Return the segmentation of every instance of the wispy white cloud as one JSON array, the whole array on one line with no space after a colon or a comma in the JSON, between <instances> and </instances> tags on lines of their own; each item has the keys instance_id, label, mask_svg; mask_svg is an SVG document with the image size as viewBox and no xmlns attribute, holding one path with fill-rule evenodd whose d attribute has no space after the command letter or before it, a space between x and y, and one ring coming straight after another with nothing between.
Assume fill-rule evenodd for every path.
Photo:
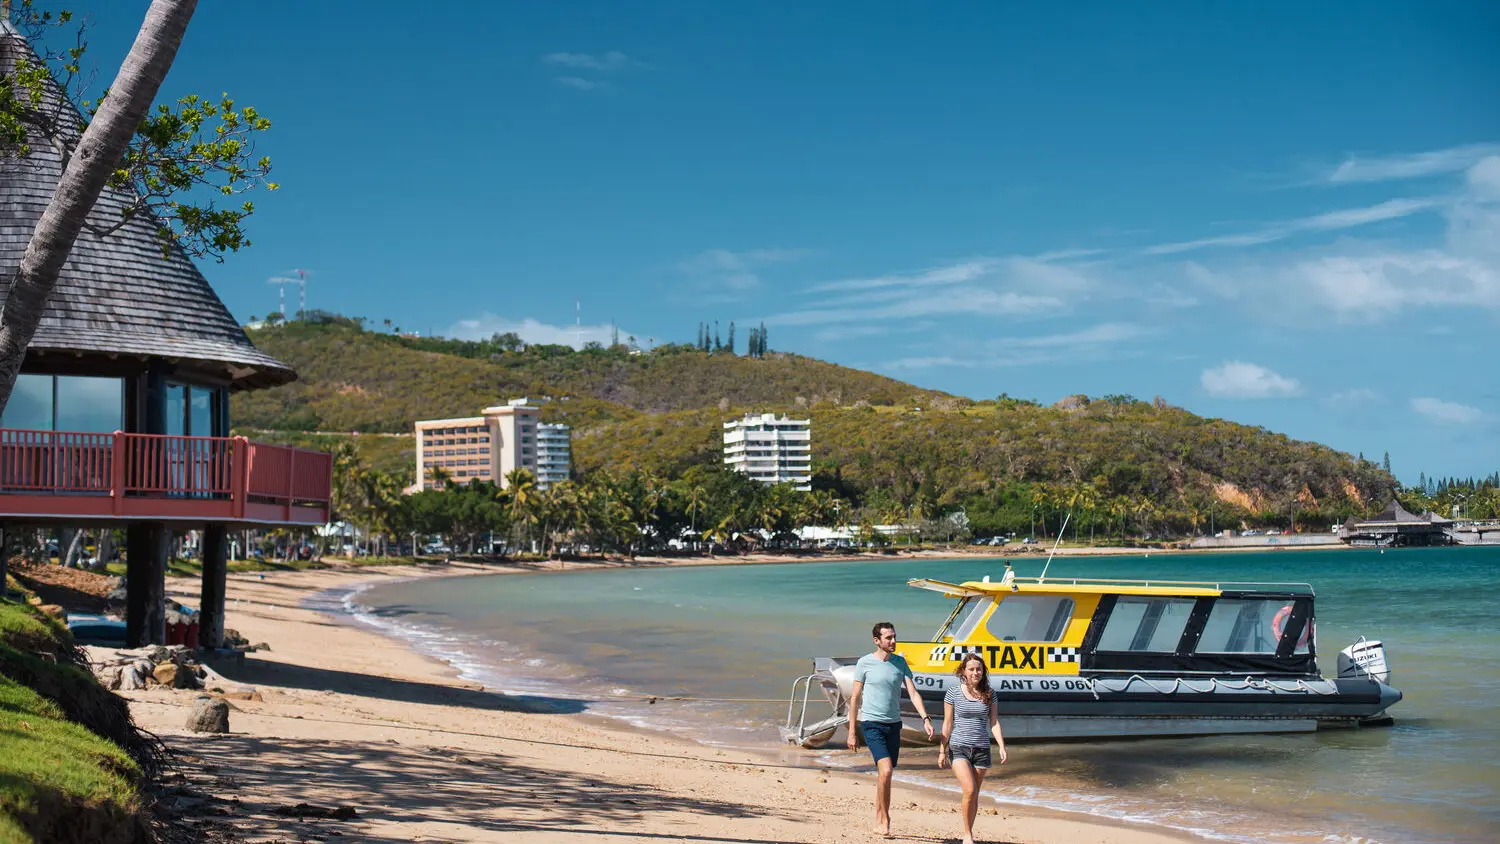
<instances>
[{"instance_id":1,"label":"wispy white cloud","mask_svg":"<svg viewBox=\"0 0 1500 844\"><path fill-rule=\"evenodd\" d=\"M948 356L917 356L897 359L884 364L885 368L895 370L919 370L944 367L974 368L981 363L978 359L965 359Z\"/></svg>"},{"instance_id":2,"label":"wispy white cloud","mask_svg":"<svg viewBox=\"0 0 1500 844\"><path fill-rule=\"evenodd\" d=\"M542 57L542 62L549 66L601 72L618 72L636 67L641 64L620 51L609 51L602 54L559 52L547 54Z\"/></svg>"},{"instance_id":3,"label":"wispy white cloud","mask_svg":"<svg viewBox=\"0 0 1500 844\"><path fill-rule=\"evenodd\" d=\"M600 77L616 74L629 70L647 67L644 63L638 61L619 51L609 51L601 54L562 52L549 53L541 57L541 62L548 67L573 72L554 77L553 81L558 85L580 91L591 91L610 87L609 83Z\"/></svg>"},{"instance_id":4,"label":"wispy white cloud","mask_svg":"<svg viewBox=\"0 0 1500 844\"><path fill-rule=\"evenodd\" d=\"M1484 417L1480 409L1470 406L1429 397L1411 399L1412 409L1432 421L1443 424L1466 425L1477 423Z\"/></svg>"},{"instance_id":5,"label":"wispy white cloud","mask_svg":"<svg viewBox=\"0 0 1500 844\"><path fill-rule=\"evenodd\" d=\"M1296 379L1285 377L1265 367L1241 361L1229 361L1218 367L1204 370L1201 376L1201 383L1206 392L1212 397L1241 399L1287 397L1299 395L1303 389Z\"/></svg>"},{"instance_id":6,"label":"wispy white cloud","mask_svg":"<svg viewBox=\"0 0 1500 844\"><path fill-rule=\"evenodd\" d=\"M1216 247L1239 247L1259 245L1282 240L1304 233L1336 231L1404 217L1441 207L1444 201L1436 198L1409 198L1389 200L1372 206L1347 209L1271 224L1257 231L1153 245L1142 250L1145 255L1165 255Z\"/></svg>"},{"instance_id":7,"label":"wispy white cloud","mask_svg":"<svg viewBox=\"0 0 1500 844\"><path fill-rule=\"evenodd\" d=\"M842 325L822 329L813 334L816 340L827 342L843 341L868 337L885 337L918 333L926 331L934 327L936 323L929 320L922 320L914 323L894 325L884 324Z\"/></svg>"},{"instance_id":8,"label":"wispy white cloud","mask_svg":"<svg viewBox=\"0 0 1500 844\"><path fill-rule=\"evenodd\" d=\"M1479 160L1465 173L1463 185L1441 205L1445 228L1440 242L1416 246L1351 239L1284 252L1234 256L1233 260L1208 263L1188 262L1178 266L1186 280L1198 288L1225 299L1243 301L1250 310L1281 321L1295 322L1316 314L1351 323L1381 321L1412 309L1458 308L1500 310L1500 155ZM1307 218L1330 231L1344 223L1386 217L1416 206L1384 203L1361 214ZM1282 305L1288 301L1302 301L1306 307L1289 309Z\"/></svg>"},{"instance_id":9,"label":"wispy white cloud","mask_svg":"<svg viewBox=\"0 0 1500 844\"><path fill-rule=\"evenodd\" d=\"M1460 172L1468 169L1486 157L1500 155L1500 144L1480 143L1412 154L1374 157L1350 157L1326 174L1326 181L1335 184L1394 181Z\"/></svg>"},{"instance_id":10,"label":"wispy white cloud","mask_svg":"<svg viewBox=\"0 0 1500 844\"><path fill-rule=\"evenodd\" d=\"M926 369L942 367L987 368L1038 365L1064 360L1077 362L1120 357L1119 344L1156 333L1147 327L1128 323L1104 323L1073 332L1017 337L1003 337L986 341L973 353L952 352L942 355L904 357L885 363L887 369Z\"/></svg>"},{"instance_id":11,"label":"wispy white cloud","mask_svg":"<svg viewBox=\"0 0 1500 844\"><path fill-rule=\"evenodd\" d=\"M468 340L485 340L495 335L513 332L517 334L528 344L548 344L567 345L578 349L592 341L607 345L611 341L614 328L608 325L554 325L542 322L533 318L513 319L489 313L484 313L474 318L460 320L448 327L442 334L447 337ZM619 329L619 335L622 339L630 335L625 329Z\"/></svg>"},{"instance_id":12,"label":"wispy white cloud","mask_svg":"<svg viewBox=\"0 0 1500 844\"><path fill-rule=\"evenodd\" d=\"M1381 399L1381 393L1369 388L1351 388L1333 393L1326 397L1326 401L1331 404L1351 404L1372 402Z\"/></svg>"},{"instance_id":13,"label":"wispy white cloud","mask_svg":"<svg viewBox=\"0 0 1500 844\"><path fill-rule=\"evenodd\" d=\"M1092 286L1093 281L1085 271L1077 267L1056 262L1062 259L1055 254L1051 258L1020 256L972 258L956 263L915 272L829 282L811 286L808 290L815 293L879 290L889 288L914 289L957 285L984 279L991 279L1014 289L1060 293L1081 291Z\"/></svg>"},{"instance_id":14,"label":"wispy white cloud","mask_svg":"<svg viewBox=\"0 0 1500 844\"><path fill-rule=\"evenodd\" d=\"M1026 347L1031 348L1074 347L1117 343L1153 334L1152 330L1140 325L1125 323L1104 323L1074 332L1027 337L1006 338L994 341L997 345Z\"/></svg>"},{"instance_id":15,"label":"wispy white cloud","mask_svg":"<svg viewBox=\"0 0 1500 844\"><path fill-rule=\"evenodd\" d=\"M677 265L678 271L695 280L700 288L714 292L726 301L732 301L740 295L763 286L759 271L769 265L794 262L813 254L811 250L799 249L771 248L742 251L733 251L725 249L708 249Z\"/></svg>"},{"instance_id":16,"label":"wispy white cloud","mask_svg":"<svg viewBox=\"0 0 1500 844\"><path fill-rule=\"evenodd\" d=\"M862 307L852 304L840 306L821 306L765 317L765 323L781 325L813 325L960 314L995 316L1033 315L1063 312L1069 305L1059 297L1030 295L975 287L963 286L925 295L911 295L878 307Z\"/></svg>"}]
</instances>

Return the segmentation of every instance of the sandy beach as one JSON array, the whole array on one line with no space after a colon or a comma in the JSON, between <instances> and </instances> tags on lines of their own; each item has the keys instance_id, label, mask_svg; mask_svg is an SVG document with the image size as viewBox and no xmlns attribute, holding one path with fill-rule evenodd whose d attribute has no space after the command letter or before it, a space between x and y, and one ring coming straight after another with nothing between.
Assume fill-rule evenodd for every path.
<instances>
[{"instance_id":1,"label":"sandy beach","mask_svg":"<svg viewBox=\"0 0 1500 844\"><path fill-rule=\"evenodd\" d=\"M198 735L183 728L197 692L160 688L125 693L139 725L161 736L182 763L188 786L215 795L206 803L187 802L188 822L219 834L221 840L288 841L562 842L567 841L808 842L873 840L870 780L864 775L791 765L769 748L762 759L655 733L639 732L585 715L543 711L538 701L501 696L461 680L450 666L416 653L399 642L300 606L305 598L320 591L397 578L536 572L525 568L452 563L448 565L230 575L228 626L269 649L247 655L242 665L219 665L235 695L229 735ZM1038 809L990 804L983 809L976 834L984 841L1134 844L1195 840L1153 827L1129 827ZM957 841L956 795L897 784L893 799L897 840ZM352 820L299 818L292 806L353 807ZM170 579L168 593L190 602L196 597L196 579Z\"/></svg>"}]
</instances>

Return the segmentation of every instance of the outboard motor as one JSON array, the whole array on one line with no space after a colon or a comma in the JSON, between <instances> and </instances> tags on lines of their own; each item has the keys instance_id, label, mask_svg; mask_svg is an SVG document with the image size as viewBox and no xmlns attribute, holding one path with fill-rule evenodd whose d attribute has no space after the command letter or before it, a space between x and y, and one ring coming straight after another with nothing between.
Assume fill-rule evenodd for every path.
<instances>
[{"instance_id":1,"label":"outboard motor","mask_svg":"<svg viewBox=\"0 0 1500 844\"><path fill-rule=\"evenodd\" d=\"M1338 677L1343 679L1368 678L1387 685L1391 676L1382 642L1375 640L1368 640L1362 637L1357 641L1340 652L1338 658Z\"/></svg>"}]
</instances>

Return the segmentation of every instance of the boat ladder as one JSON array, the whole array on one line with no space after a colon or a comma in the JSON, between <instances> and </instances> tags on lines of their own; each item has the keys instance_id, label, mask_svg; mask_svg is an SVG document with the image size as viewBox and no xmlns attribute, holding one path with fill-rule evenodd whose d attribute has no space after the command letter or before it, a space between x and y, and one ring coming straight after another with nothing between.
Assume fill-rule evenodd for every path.
<instances>
[{"instance_id":1,"label":"boat ladder","mask_svg":"<svg viewBox=\"0 0 1500 844\"><path fill-rule=\"evenodd\" d=\"M789 743L813 749L822 747L847 720L847 714L841 711L842 705L836 707L833 714L811 725L807 724L808 706L813 681L819 677L816 673L794 679L789 700L786 722L778 728L783 740Z\"/></svg>"}]
</instances>

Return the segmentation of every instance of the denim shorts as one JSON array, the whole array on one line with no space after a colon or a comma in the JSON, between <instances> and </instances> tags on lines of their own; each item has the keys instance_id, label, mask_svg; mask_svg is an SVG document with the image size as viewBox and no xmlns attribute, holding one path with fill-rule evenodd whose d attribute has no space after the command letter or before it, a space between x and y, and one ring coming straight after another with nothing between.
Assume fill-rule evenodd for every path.
<instances>
[{"instance_id":1,"label":"denim shorts","mask_svg":"<svg viewBox=\"0 0 1500 844\"><path fill-rule=\"evenodd\" d=\"M885 722L859 721L861 734L876 763L885 758L889 758L894 766L898 763L902 726L902 722Z\"/></svg>"},{"instance_id":2,"label":"denim shorts","mask_svg":"<svg viewBox=\"0 0 1500 844\"><path fill-rule=\"evenodd\" d=\"M963 759L977 769L988 769L992 767L991 747L987 743L985 746L949 745L950 760L955 761Z\"/></svg>"}]
</instances>

